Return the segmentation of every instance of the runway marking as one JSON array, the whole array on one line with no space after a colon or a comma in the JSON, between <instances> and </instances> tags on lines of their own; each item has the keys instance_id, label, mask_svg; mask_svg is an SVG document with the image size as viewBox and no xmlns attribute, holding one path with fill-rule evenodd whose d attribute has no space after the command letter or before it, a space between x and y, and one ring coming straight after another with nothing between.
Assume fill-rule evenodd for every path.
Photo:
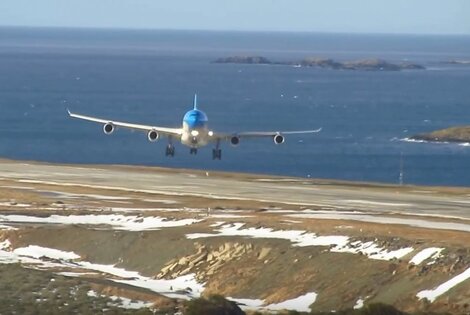
<instances>
[{"instance_id":1,"label":"runway marking","mask_svg":"<svg viewBox=\"0 0 470 315\"><path fill-rule=\"evenodd\" d=\"M377 206L384 206L403 207L408 207L412 206L412 204L400 203L379 202L374 201L362 200L344 200L341 202L346 203L354 203L370 205Z\"/></svg>"}]
</instances>

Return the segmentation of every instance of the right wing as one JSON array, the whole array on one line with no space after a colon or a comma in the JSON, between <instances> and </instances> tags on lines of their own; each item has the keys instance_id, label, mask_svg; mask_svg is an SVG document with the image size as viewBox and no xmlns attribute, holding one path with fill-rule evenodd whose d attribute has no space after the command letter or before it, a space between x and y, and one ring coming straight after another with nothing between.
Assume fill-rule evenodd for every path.
<instances>
[{"instance_id":1,"label":"right wing","mask_svg":"<svg viewBox=\"0 0 470 315\"><path fill-rule=\"evenodd\" d=\"M225 133L215 133L213 138L224 140L228 140L232 138L232 137L247 138L270 137L296 134L308 134L321 132L322 128L319 128L314 130L291 131L265 131L267 132L261 131L247 132Z\"/></svg>"},{"instance_id":2,"label":"right wing","mask_svg":"<svg viewBox=\"0 0 470 315\"><path fill-rule=\"evenodd\" d=\"M76 114L71 112L67 109L69 116L75 118L88 121L100 123L105 124L110 124L114 126L119 127L135 130L144 131L148 132L151 131L156 131L164 135L171 136L179 136L183 133L181 128L172 128L155 126L138 124L129 123L103 119L84 115Z\"/></svg>"}]
</instances>

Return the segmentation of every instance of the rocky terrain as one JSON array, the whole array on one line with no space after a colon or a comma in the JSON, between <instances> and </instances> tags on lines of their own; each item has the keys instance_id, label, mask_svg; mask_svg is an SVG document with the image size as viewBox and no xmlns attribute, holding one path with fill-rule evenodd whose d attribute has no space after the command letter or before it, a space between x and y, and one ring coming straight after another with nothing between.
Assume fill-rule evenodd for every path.
<instances>
[{"instance_id":1,"label":"rocky terrain","mask_svg":"<svg viewBox=\"0 0 470 315\"><path fill-rule=\"evenodd\" d=\"M166 181L164 175L186 178L183 183L209 182L215 180L226 184L244 181L246 190L250 183L272 189L271 181L287 182L291 195L297 195L300 188L295 179L258 177L254 175L220 174L206 174L196 171L125 167L81 167L76 169L45 165L45 179L38 168L30 172L26 163L18 163L18 172L0 170L0 288L12 294L0 296L0 303L7 311L16 308L30 309L32 300L38 309L54 307L60 310L83 309L84 313L109 308L116 313L133 311L172 314L184 311L187 301L219 294L234 302L247 313L261 312L270 313L286 309L301 312L326 312L359 309L381 303L389 304L407 312L448 312L452 314L466 314L470 303L470 222L465 218L443 214L426 216L403 212L412 205L407 203L391 204L353 200L336 209L322 205L304 204L300 198L294 204L251 199L245 191L245 198L176 193L176 189L160 190L109 187L103 181L99 174L111 174L115 183L120 172L125 170L127 180L147 176L154 181ZM441 195L457 200L470 194L469 189L381 186L344 183L341 188L343 199L349 188L359 195L369 196L375 193L402 195L424 190L428 200ZM88 183L60 182L59 177L66 173L69 179L72 171L85 172L89 169L93 174ZM311 187L312 192L327 189L329 184L322 182L320 186ZM20 291L25 300L12 298ZM387 205L395 211L379 212Z\"/></svg>"},{"instance_id":2,"label":"rocky terrain","mask_svg":"<svg viewBox=\"0 0 470 315\"><path fill-rule=\"evenodd\" d=\"M429 133L425 133L412 136L410 139L420 141L443 142L455 142L466 143L470 142L470 126L459 126L457 127L453 127L435 131Z\"/></svg>"},{"instance_id":3,"label":"rocky terrain","mask_svg":"<svg viewBox=\"0 0 470 315\"><path fill-rule=\"evenodd\" d=\"M412 70L421 70L426 68L421 65L409 63L392 63L379 59L369 59L353 61L348 61L342 62L331 59L310 57L299 61L281 61L273 62L266 58L261 56L232 56L230 57L220 58L215 60L214 63L226 63L249 64L280 65L287 65L299 67L311 67L338 70L352 70L375 71L389 71Z\"/></svg>"}]
</instances>

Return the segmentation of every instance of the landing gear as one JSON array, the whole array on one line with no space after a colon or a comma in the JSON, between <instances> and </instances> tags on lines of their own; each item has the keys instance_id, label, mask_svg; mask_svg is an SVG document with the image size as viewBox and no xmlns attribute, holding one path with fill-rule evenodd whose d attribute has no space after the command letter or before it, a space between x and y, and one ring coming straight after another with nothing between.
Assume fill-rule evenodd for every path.
<instances>
[{"instance_id":1,"label":"landing gear","mask_svg":"<svg viewBox=\"0 0 470 315\"><path fill-rule=\"evenodd\" d=\"M173 157L174 157L175 153L175 148L172 144L168 144L166 148L165 154L168 158L168 156Z\"/></svg>"},{"instance_id":2,"label":"landing gear","mask_svg":"<svg viewBox=\"0 0 470 315\"><path fill-rule=\"evenodd\" d=\"M196 155L197 153L197 148L190 148L190 154L193 155L193 154Z\"/></svg>"},{"instance_id":3,"label":"landing gear","mask_svg":"<svg viewBox=\"0 0 470 315\"><path fill-rule=\"evenodd\" d=\"M220 149L213 149L212 154L213 160L221 160L222 154L222 150Z\"/></svg>"},{"instance_id":4,"label":"landing gear","mask_svg":"<svg viewBox=\"0 0 470 315\"><path fill-rule=\"evenodd\" d=\"M220 140L217 140L216 147L212 152L212 156L213 160L221 160L222 154L222 150L218 147L220 147Z\"/></svg>"}]
</instances>

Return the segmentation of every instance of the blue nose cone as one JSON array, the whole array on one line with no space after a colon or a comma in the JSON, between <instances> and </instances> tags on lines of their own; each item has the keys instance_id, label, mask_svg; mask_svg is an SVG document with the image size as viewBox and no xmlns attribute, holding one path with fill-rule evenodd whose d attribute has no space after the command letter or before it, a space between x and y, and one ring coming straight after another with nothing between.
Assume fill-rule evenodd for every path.
<instances>
[{"instance_id":1,"label":"blue nose cone","mask_svg":"<svg viewBox=\"0 0 470 315\"><path fill-rule=\"evenodd\" d=\"M202 127L206 124L208 120L207 115L203 112L199 110L191 110L186 113L183 119L183 122L187 124L190 128L198 128Z\"/></svg>"}]
</instances>

